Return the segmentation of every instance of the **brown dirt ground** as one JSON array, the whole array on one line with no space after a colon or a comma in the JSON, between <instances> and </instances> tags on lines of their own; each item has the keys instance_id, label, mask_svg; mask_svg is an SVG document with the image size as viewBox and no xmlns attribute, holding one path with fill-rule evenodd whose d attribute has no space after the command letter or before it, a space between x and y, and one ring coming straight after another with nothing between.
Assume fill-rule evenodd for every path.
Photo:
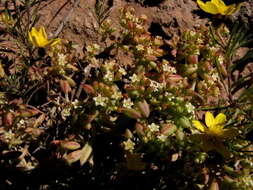
<instances>
[{"instance_id":1,"label":"brown dirt ground","mask_svg":"<svg viewBox=\"0 0 253 190\"><path fill-rule=\"evenodd\" d=\"M119 30L119 9L126 6L133 7L136 11L137 15L145 14L148 18L147 26L154 35L161 35L165 38L170 38L175 33L177 33L187 28L192 28L201 24L207 24L209 15L202 12L198 7L195 0L145 0L143 4L139 3L141 0L44 0L40 5L38 14L41 16L36 26L45 26L48 33L52 36L59 27L62 21L65 20L66 22L63 28L59 34L60 37L73 42L79 45L80 53L85 45L100 41L96 29L98 26L96 15L94 13L96 2L101 1L107 2L109 1L113 4L110 9L109 19L111 19L115 28ZM253 27L253 1L247 1L249 2L244 2L244 4L239 12L232 16L227 17L226 20L231 21L235 20L238 18L242 19L251 24L252 29ZM0 47L4 47L8 46L8 48L13 49L15 44L8 45L5 38L2 44L0 40ZM75 8L74 6L75 2L79 2ZM3 5L0 4L0 12L2 9ZM150 2L156 5L150 6Z\"/></svg>"},{"instance_id":2,"label":"brown dirt ground","mask_svg":"<svg viewBox=\"0 0 253 190\"><path fill-rule=\"evenodd\" d=\"M174 33L187 28L191 28L198 25L207 23L209 15L203 15L203 11L200 11L195 1L191 0L165 0L155 6L143 5L137 1L131 0L111 0L113 4L110 10L109 18L114 22L114 27L119 28L119 9L125 6L129 6L135 8L137 15L145 14L148 18L148 26L152 27L154 31L162 33L165 38L170 36ZM96 0L80 0L79 4L74 10L67 21L60 35L63 38L75 42L80 46L80 50L87 44L98 41L98 36L94 29L98 26L97 21L94 11ZM47 0L41 4L39 13L41 16L37 25L47 26L47 30L52 32L56 31L61 22L68 15L76 0L68 1L70 0ZM253 1L245 2L240 11L235 15L228 17L227 20L236 20L236 18L240 17L248 22L253 23Z\"/></svg>"}]
</instances>

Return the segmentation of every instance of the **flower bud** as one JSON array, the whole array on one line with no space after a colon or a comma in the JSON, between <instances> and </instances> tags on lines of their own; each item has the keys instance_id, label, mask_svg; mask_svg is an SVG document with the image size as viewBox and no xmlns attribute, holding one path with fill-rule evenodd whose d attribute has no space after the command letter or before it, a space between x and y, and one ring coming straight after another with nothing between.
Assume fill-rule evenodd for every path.
<instances>
[{"instance_id":1,"label":"flower bud","mask_svg":"<svg viewBox=\"0 0 253 190\"><path fill-rule=\"evenodd\" d=\"M5 125L9 127L13 125L14 116L13 113L9 112L5 115L4 120Z\"/></svg>"},{"instance_id":2,"label":"flower bud","mask_svg":"<svg viewBox=\"0 0 253 190\"><path fill-rule=\"evenodd\" d=\"M198 62L198 55L191 55L189 56L188 57L188 63L191 64L197 64Z\"/></svg>"},{"instance_id":3,"label":"flower bud","mask_svg":"<svg viewBox=\"0 0 253 190\"><path fill-rule=\"evenodd\" d=\"M143 117L148 118L150 114L150 109L148 104L145 100L141 102L139 102L137 103L137 107L141 113Z\"/></svg>"},{"instance_id":4,"label":"flower bud","mask_svg":"<svg viewBox=\"0 0 253 190\"><path fill-rule=\"evenodd\" d=\"M145 135L144 132L144 128L140 123L136 123L135 128L136 133L139 135L144 136Z\"/></svg>"},{"instance_id":5,"label":"flower bud","mask_svg":"<svg viewBox=\"0 0 253 190\"><path fill-rule=\"evenodd\" d=\"M133 136L132 132L128 129L127 128L124 135L127 139L131 139Z\"/></svg>"},{"instance_id":6,"label":"flower bud","mask_svg":"<svg viewBox=\"0 0 253 190\"><path fill-rule=\"evenodd\" d=\"M61 89L64 94L67 94L72 91L72 90L69 84L66 80L60 80L60 85Z\"/></svg>"},{"instance_id":7,"label":"flower bud","mask_svg":"<svg viewBox=\"0 0 253 190\"><path fill-rule=\"evenodd\" d=\"M163 124L162 126L161 133L164 135L168 136L173 134L176 130L177 129L175 125L173 124Z\"/></svg>"},{"instance_id":8,"label":"flower bud","mask_svg":"<svg viewBox=\"0 0 253 190\"><path fill-rule=\"evenodd\" d=\"M179 118L179 123L182 127L187 128L191 127L191 123L187 117L184 116Z\"/></svg>"}]
</instances>

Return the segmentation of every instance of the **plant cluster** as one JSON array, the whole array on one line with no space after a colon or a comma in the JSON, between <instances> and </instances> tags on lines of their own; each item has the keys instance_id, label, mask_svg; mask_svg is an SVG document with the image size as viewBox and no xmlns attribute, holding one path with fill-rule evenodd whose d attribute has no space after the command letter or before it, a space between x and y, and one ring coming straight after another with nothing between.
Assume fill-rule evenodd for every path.
<instances>
[{"instance_id":1,"label":"plant cluster","mask_svg":"<svg viewBox=\"0 0 253 190\"><path fill-rule=\"evenodd\" d=\"M159 36L154 36L146 29L147 15L136 15L134 8L126 7L120 10L119 24L122 28L117 32L111 21L106 18L109 8L104 10L104 16L100 14L98 33L102 35L101 42L87 45L84 50L84 56L80 56L76 50L76 45L64 39L56 38L48 38L44 27L35 28L36 19L31 23L33 8L38 2L23 1L24 10L19 8L17 14L11 14L6 3L6 11L1 14L1 21L4 25L4 30L18 46L14 57L6 53L0 53L0 162L3 168L10 167L28 172L32 176L33 171L48 168L47 162L59 165L57 176L43 183L38 182L40 189L45 183L48 189L67 189L74 188L75 178L81 179L86 186L107 189L129 188L136 189L206 189L215 190L222 189L249 190L253 189L252 140L252 73L245 74L253 57L253 50L249 48L245 55L236 57L238 50L252 42L253 37L244 25L236 22L231 29L224 25L216 26L201 26L185 31L180 35L174 35L171 40L165 40ZM13 180L7 184L14 186L18 183ZM135 185L128 184L129 180L134 181ZM70 174L65 174L63 170L68 170ZM27 23L24 29L22 22ZM206 122L202 122L203 115Z\"/></svg>"}]
</instances>

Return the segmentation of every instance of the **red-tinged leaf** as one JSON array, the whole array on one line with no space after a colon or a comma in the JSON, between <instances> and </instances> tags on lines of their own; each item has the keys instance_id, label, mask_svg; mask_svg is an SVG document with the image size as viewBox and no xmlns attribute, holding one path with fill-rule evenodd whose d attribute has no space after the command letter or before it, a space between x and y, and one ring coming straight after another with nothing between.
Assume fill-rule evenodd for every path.
<instances>
[{"instance_id":1,"label":"red-tinged leaf","mask_svg":"<svg viewBox=\"0 0 253 190\"><path fill-rule=\"evenodd\" d=\"M67 80L60 80L60 85L61 89L64 94L67 94L72 91L72 90Z\"/></svg>"},{"instance_id":2,"label":"red-tinged leaf","mask_svg":"<svg viewBox=\"0 0 253 190\"><path fill-rule=\"evenodd\" d=\"M61 141L61 147L68 150L75 150L81 147L80 144L74 141Z\"/></svg>"},{"instance_id":3,"label":"red-tinged leaf","mask_svg":"<svg viewBox=\"0 0 253 190\"><path fill-rule=\"evenodd\" d=\"M82 86L84 91L88 94L95 94L95 90L94 89L91 85L86 84L82 84L84 85Z\"/></svg>"},{"instance_id":4,"label":"red-tinged leaf","mask_svg":"<svg viewBox=\"0 0 253 190\"><path fill-rule=\"evenodd\" d=\"M138 101L137 106L143 117L148 118L150 114L150 109L148 103L144 100L145 101L139 102Z\"/></svg>"},{"instance_id":5,"label":"red-tinged leaf","mask_svg":"<svg viewBox=\"0 0 253 190\"><path fill-rule=\"evenodd\" d=\"M14 115L10 112L8 112L5 116L4 121L5 125L9 127L10 126L12 126L14 118Z\"/></svg>"},{"instance_id":6,"label":"red-tinged leaf","mask_svg":"<svg viewBox=\"0 0 253 190\"><path fill-rule=\"evenodd\" d=\"M188 62L191 64L197 64L198 62L198 55L190 55L188 58Z\"/></svg>"},{"instance_id":7,"label":"red-tinged leaf","mask_svg":"<svg viewBox=\"0 0 253 190\"><path fill-rule=\"evenodd\" d=\"M74 151L66 155L64 158L69 164L71 164L79 160L81 156L82 150L77 150L75 151Z\"/></svg>"},{"instance_id":8,"label":"red-tinged leaf","mask_svg":"<svg viewBox=\"0 0 253 190\"><path fill-rule=\"evenodd\" d=\"M127 108L122 108L122 112L126 115L131 118L138 119L138 118L142 118L142 117L141 113L133 109Z\"/></svg>"},{"instance_id":9,"label":"red-tinged leaf","mask_svg":"<svg viewBox=\"0 0 253 190\"><path fill-rule=\"evenodd\" d=\"M136 133L139 135L144 136L145 135L144 130L143 124L142 126L140 123L136 123L135 128Z\"/></svg>"},{"instance_id":10,"label":"red-tinged leaf","mask_svg":"<svg viewBox=\"0 0 253 190\"><path fill-rule=\"evenodd\" d=\"M161 133L164 135L168 136L174 134L176 132L177 128L175 125L171 124L163 124L162 126Z\"/></svg>"}]
</instances>

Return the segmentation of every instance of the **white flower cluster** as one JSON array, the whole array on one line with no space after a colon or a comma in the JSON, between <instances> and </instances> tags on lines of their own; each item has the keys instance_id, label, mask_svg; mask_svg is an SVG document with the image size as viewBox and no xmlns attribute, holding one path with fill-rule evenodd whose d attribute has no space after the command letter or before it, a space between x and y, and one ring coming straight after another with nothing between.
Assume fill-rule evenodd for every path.
<instances>
[{"instance_id":1,"label":"white flower cluster","mask_svg":"<svg viewBox=\"0 0 253 190\"><path fill-rule=\"evenodd\" d=\"M160 128L160 126L155 124L155 123L150 124L152 125L148 125L148 129L149 128L151 132L158 132Z\"/></svg>"},{"instance_id":2,"label":"white flower cluster","mask_svg":"<svg viewBox=\"0 0 253 190\"><path fill-rule=\"evenodd\" d=\"M67 62L66 61L66 55L61 53L58 53L58 64L61 66L65 66Z\"/></svg>"},{"instance_id":3,"label":"white flower cluster","mask_svg":"<svg viewBox=\"0 0 253 190\"><path fill-rule=\"evenodd\" d=\"M194 113L195 107L189 102L187 103L186 103L185 107L186 105L187 112L193 115L194 115Z\"/></svg>"},{"instance_id":4,"label":"white flower cluster","mask_svg":"<svg viewBox=\"0 0 253 190\"><path fill-rule=\"evenodd\" d=\"M130 77L129 77L132 83L136 83L140 81L140 78L135 74L134 74Z\"/></svg>"},{"instance_id":5,"label":"white flower cluster","mask_svg":"<svg viewBox=\"0 0 253 190\"><path fill-rule=\"evenodd\" d=\"M95 105L98 106L100 106L105 107L107 104L109 100L107 97L100 96L102 95L100 93L98 96L93 98L94 102L95 100Z\"/></svg>"},{"instance_id":6,"label":"white flower cluster","mask_svg":"<svg viewBox=\"0 0 253 190\"><path fill-rule=\"evenodd\" d=\"M162 68L164 72L168 72L172 74L176 74L176 70L175 67L173 67L168 64L164 64L163 63Z\"/></svg>"},{"instance_id":7,"label":"white flower cluster","mask_svg":"<svg viewBox=\"0 0 253 190\"><path fill-rule=\"evenodd\" d=\"M150 82L150 87L153 88L153 91L156 92L162 89L163 89L164 85L161 83L157 82L153 80L150 80L151 84Z\"/></svg>"},{"instance_id":8,"label":"white flower cluster","mask_svg":"<svg viewBox=\"0 0 253 190\"><path fill-rule=\"evenodd\" d=\"M132 108L133 104L134 105L130 98L126 98L128 99L124 99L123 102L123 107L126 108Z\"/></svg>"},{"instance_id":9,"label":"white flower cluster","mask_svg":"<svg viewBox=\"0 0 253 190\"><path fill-rule=\"evenodd\" d=\"M127 139L129 140L123 142L124 149L130 151L131 153L134 149L135 144L131 139Z\"/></svg>"},{"instance_id":10,"label":"white flower cluster","mask_svg":"<svg viewBox=\"0 0 253 190\"><path fill-rule=\"evenodd\" d=\"M88 45L86 48L87 52L92 55L97 55L98 54L100 50L100 46L97 44L90 44L92 45Z\"/></svg>"}]
</instances>

